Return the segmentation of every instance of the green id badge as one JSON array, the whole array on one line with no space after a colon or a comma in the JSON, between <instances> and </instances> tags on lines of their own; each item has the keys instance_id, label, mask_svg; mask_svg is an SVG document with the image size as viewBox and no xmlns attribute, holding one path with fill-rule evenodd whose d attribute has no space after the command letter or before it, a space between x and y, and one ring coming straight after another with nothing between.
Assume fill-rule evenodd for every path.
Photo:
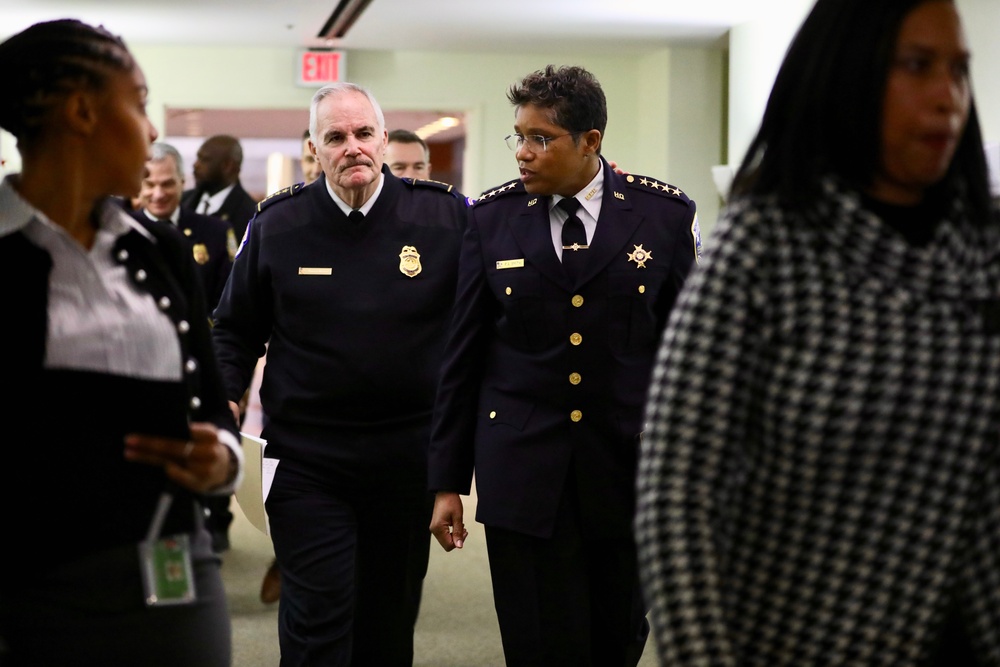
<instances>
[{"instance_id":1,"label":"green id badge","mask_svg":"<svg viewBox=\"0 0 1000 667\"><path fill-rule=\"evenodd\" d=\"M196 599L189 539L188 535L183 534L144 541L139 544L140 561L146 605L151 606L188 604Z\"/></svg>"}]
</instances>

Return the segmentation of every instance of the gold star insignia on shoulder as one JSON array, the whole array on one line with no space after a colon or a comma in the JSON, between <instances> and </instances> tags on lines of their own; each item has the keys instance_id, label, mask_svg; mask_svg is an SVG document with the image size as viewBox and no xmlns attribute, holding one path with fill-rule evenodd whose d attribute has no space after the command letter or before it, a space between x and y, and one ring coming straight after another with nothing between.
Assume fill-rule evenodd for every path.
<instances>
[{"instance_id":1,"label":"gold star insignia on shoulder","mask_svg":"<svg viewBox=\"0 0 1000 667\"><path fill-rule=\"evenodd\" d=\"M683 191L677 187L650 177L629 175L626 179L627 183L634 187L647 188L653 192L662 193L671 196L682 198L684 197Z\"/></svg>"},{"instance_id":2,"label":"gold star insignia on shoulder","mask_svg":"<svg viewBox=\"0 0 1000 667\"><path fill-rule=\"evenodd\" d=\"M640 245L634 245L634 251L628 254L629 262L634 261L637 265L638 268L647 268L645 262L652 259L652 255L651 251L644 250L641 243Z\"/></svg>"},{"instance_id":3,"label":"gold star insignia on shoulder","mask_svg":"<svg viewBox=\"0 0 1000 667\"><path fill-rule=\"evenodd\" d=\"M486 191L483 191L476 203L480 203L495 199L499 196L516 189L518 181L513 181L501 186L497 186Z\"/></svg>"}]
</instances>

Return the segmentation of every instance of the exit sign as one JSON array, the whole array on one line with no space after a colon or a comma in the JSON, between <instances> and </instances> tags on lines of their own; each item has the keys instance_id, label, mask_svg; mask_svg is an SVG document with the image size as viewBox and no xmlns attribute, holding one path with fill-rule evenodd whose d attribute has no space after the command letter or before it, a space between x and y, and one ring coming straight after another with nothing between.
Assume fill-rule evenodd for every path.
<instances>
[{"instance_id":1,"label":"exit sign","mask_svg":"<svg viewBox=\"0 0 1000 667\"><path fill-rule=\"evenodd\" d=\"M343 51L333 50L305 50L299 52L297 68L297 84L306 87L320 87L327 84L339 82L345 80L345 70L346 58Z\"/></svg>"}]
</instances>

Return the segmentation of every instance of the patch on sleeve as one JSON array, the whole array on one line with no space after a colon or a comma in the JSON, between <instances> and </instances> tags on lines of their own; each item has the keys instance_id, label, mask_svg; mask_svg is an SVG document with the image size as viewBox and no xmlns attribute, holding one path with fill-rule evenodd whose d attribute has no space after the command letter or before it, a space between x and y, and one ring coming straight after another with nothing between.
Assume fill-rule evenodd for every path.
<instances>
[{"instance_id":1,"label":"patch on sleeve","mask_svg":"<svg viewBox=\"0 0 1000 667\"><path fill-rule=\"evenodd\" d=\"M238 250L237 242L235 236L234 230L230 227L227 231L227 242L226 240L227 249L230 261L234 261Z\"/></svg>"},{"instance_id":2,"label":"patch on sleeve","mask_svg":"<svg viewBox=\"0 0 1000 667\"><path fill-rule=\"evenodd\" d=\"M703 249L699 222L697 213L695 213L691 226L691 231L694 251L696 264L700 264Z\"/></svg>"},{"instance_id":3,"label":"patch on sleeve","mask_svg":"<svg viewBox=\"0 0 1000 667\"><path fill-rule=\"evenodd\" d=\"M251 229L256 219L256 215L254 215L248 223L243 236L233 256L234 261L239 255L245 246L251 233ZM234 235L232 231L230 233Z\"/></svg>"}]
</instances>

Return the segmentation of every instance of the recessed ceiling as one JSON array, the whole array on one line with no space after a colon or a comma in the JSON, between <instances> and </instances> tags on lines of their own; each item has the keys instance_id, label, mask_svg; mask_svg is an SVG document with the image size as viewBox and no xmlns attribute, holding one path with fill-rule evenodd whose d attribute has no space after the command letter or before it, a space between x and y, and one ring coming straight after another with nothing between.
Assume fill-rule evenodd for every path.
<instances>
[{"instance_id":1,"label":"recessed ceiling","mask_svg":"<svg viewBox=\"0 0 1000 667\"><path fill-rule=\"evenodd\" d=\"M102 24L131 43L266 46L332 46L348 49L463 51L507 51L514 49L545 51L582 48L601 53L635 53L673 43L708 45L725 39L731 26L779 9L783 0L546 0L506 0L497 3L472 0L372 0L344 37L331 43L318 36L337 4L335 0L238 0L172 0L168 2L135 2L127 0L5 0L0 36L12 34L39 20L69 17Z\"/></svg>"}]
</instances>

